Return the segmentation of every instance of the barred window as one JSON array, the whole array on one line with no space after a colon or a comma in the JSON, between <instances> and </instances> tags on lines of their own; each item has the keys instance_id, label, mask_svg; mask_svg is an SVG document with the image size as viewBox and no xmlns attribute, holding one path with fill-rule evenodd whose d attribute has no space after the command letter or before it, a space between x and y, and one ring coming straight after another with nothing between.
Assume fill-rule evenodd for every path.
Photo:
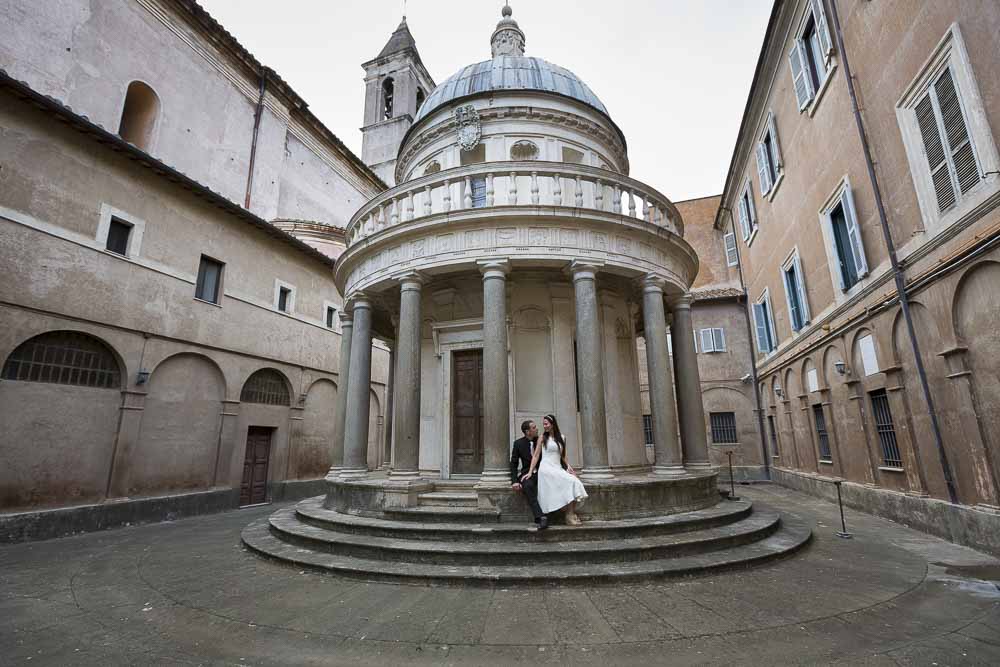
<instances>
[{"instance_id":1,"label":"barred window","mask_svg":"<svg viewBox=\"0 0 1000 667\"><path fill-rule=\"evenodd\" d=\"M832 456L829 441L829 437L825 420L823 409L821 404L816 404L812 406L814 416L819 448L819 457L821 461L828 462L832 462Z\"/></svg>"},{"instance_id":2,"label":"barred window","mask_svg":"<svg viewBox=\"0 0 1000 667\"><path fill-rule=\"evenodd\" d=\"M287 384L284 378L278 371L271 369L261 369L250 376L243 387L240 400L243 402L273 405L290 406L290 398Z\"/></svg>"},{"instance_id":3,"label":"barred window","mask_svg":"<svg viewBox=\"0 0 1000 667\"><path fill-rule=\"evenodd\" d=\"M648 414L644 414L642 417L644 440L646 445L650 445L654 444L652 416Z\"/></svg>"},{"instance_id":4,"label":"barred window","mask_svg":"<svg viewBox=\"0 0 1000 667\"><path fill-rule=\"evenodd\" d=\"M119 366L111 350L103 343L94 337L76 332L61 331L42 334L26 341L16 348L5 361L2 372L2 378L8 380L50 383L112 389L121 389L121 376Z\"/></svg>"},{"instance_id":5,"label":"barred window","mask_svg":"<svg viewBox=\"0 0 1000 667\"><path fill-rule=\"evenodd\" d=\"M733 412L714 412L710 414L710 421L713 444L734 443L738 442L735 420L735 416Z\"/></svg>"},{"instance_id":6,"label":"barred window","mask_svg":"<svg viewBox=\"0 0 1000 667\"><path fill-rule=\"evenodd\" d=\"M895 433L893 420L885 389L880 389L870 393L870 397L875 420L876 428L881 446L883 458L883 465L889 467L902 467L901 455Z\"/></svg>"}]
</instances>

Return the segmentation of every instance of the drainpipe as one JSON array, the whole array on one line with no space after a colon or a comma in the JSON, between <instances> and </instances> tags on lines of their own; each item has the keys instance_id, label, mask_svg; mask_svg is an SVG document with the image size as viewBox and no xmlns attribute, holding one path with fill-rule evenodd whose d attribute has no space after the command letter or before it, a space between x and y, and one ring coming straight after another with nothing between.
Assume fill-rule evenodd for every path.
<instances>
[{"instance_id":1,"label":"drainpipe","mask_svg":"<svg viewBox=\"0 0 1000 667\"><path fill-rule=\"evenodd\" d=\"M899 265L895 247L887 220L883 199L875 171L870 146L859 107L847 52L845 48L836 0L830 0L831 9L837 44L843 63L844 71L858 132L862 145L869 178L874 194L882 233L890 260L897 292L908 335L914 355L916 367L931 422L933 434L949 496L951 503L958 503L957 493L951 469L940 428L909 306L904 274Z\"/></svg>"},{"instance_id":2,"label":"drainpipe","mask_svg":"<svg viewBox=\"0 0 1000 667\"><path fill-rule=\"evenodd\" d=\"M753 390L756 409L759 435L761 442L762 453L766 479L771 480L771 459L764 424L763 407L761 402L754 344L753 331L749 315L749 300L744 281L741 258L738 244L735 244L737 253L737 263L740 285L743 293L742 298L744 307L743 311L748 340L751 364L751 380L753 384ZM729 213L730 221L732 220L732 211L724 207L719 208ZM733 232L735 238L735 228Z\"/></svg>"},{"instance_id":3,"label":"drainpipe","mask_svg":"<svg viewBox=\"0 0 1000 667\"><path fill-rule=\"evenodd\" d=\"M256 155L259 131L263 110L267 79L265 74L266 70L262 68L259 73L259 96L255 111L254 124L252 134L252 139L246 190L244 208L249 210L251 201L251 196Z\"/></svg>"}]
</instances>

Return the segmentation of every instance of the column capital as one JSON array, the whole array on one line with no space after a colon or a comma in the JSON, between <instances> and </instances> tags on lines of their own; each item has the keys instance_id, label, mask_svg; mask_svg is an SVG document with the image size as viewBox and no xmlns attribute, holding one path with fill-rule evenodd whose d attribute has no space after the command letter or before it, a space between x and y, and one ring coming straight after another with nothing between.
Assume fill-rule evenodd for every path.
<instances>
[{"instance_id":1,"label":"column capital","mask_svg":"<svg viewBox=\"0 0 1000 667\"><path fill-rule=\"evenodd\" d=\"M640 281L644 293L659 293L662 295L666 286L666 280L663 278L654 274L646 274Z\"/></svg>"},{"instance_id":2,"label":"column capital","mask_svg":"<svg viewBox=\"0 0 1000 667\"><path fill-rule=\"evenodd\" d=\"M427 282L427 277L421 272L412 270L393 275L392 279L400 283L401 291L420 291L422 285Z\"/></svg>"},{"instance_id":3,"label":"column capital","mask_svg":"<svg viewBox=\"0 0 1000 667\"><path fill-rule=\"evenodd\" d=\"M345 308L341 309L338 314L342 330L345 327L353 327L353 313L347 310L345 305Z\"/></svg>"},{"instance_id":4,"label":"column capital","mask_svg":"<svg viewBox=\"0 0 1000 667\"><path fill-rule=\"evenodd\" d=\"M689 293L688 293L672 298L669 303L671 310L686 309L690 309L695 298Z\"/></svg>"},{"instance_id":5,"label":"column capital","mask_svg":"<svg viewBox=\"0 0 1000 667\"><path fill-rule=\"evenodd\" d=\"M595 280L597 272L605 265L601 262L575 260L570 263L568 269L572 276L574 282L581 280Z\"/></svg>"},{"instance_id":6,"label":"column capital","mask_svg":"<svg viewBox=\"0 0 1000 667\"><path fill-rule=\"evenodd\" d=\"M505 280L511 269L509 261L505 260L490 260L477 262L479 269L483 276L483 280L499 278Z\"/></svg>"},{"instance_id":7,"label":"column capital","mask_svg":"<svg viewBox=\"0 0 1000 667\"><path fill-rule=\"evenodd\" d=\"M371 310L372 306L372 299L367 293L358 291L351 294L345 301L352 312L358 309L366 309Z\"/></svg>"}]
</instances>

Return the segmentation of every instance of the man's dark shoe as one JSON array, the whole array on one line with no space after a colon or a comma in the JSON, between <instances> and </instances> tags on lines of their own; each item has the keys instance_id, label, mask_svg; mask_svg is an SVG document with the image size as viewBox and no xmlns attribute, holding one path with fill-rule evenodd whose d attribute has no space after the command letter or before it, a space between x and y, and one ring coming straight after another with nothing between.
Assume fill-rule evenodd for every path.
<instances>
[{"instance_id":1,"label":"man's dark shoe","mask_svg":"<svg viewBox=\"0 0 1000 667\"><path fill-rule=\"evenodd\" d=\"M538 521L538 529L543 530L548 528L548 519L546 516L542 516Z\"/></svg>"}]
</instances>

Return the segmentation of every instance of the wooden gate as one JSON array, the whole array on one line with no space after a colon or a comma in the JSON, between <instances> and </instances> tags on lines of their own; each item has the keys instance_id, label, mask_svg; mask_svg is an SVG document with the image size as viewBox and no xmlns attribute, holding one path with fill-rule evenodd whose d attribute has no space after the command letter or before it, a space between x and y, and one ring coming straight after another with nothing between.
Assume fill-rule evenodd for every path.
<instances>
[{"instance_id":1,"label":"wooden gate","mask_svg":"<svg viewBox=\"0 0 1000 667\"><path fill-rule=\"evenodd\" d=\"M250 426L248 429L244 467L241 489L240 502L241 506L253 505L267 502L267 487L269 458L274 428Z\"/></svg>"},{"instance_id":2,"label":"wooden gate","mask_svg":"<svg viewBox=\"0 0 1000 667\"><path fill-rule=\"evenodd\" d=\"M452 474L480 474L483 469L484 458L483 449L483 410L482 395L483 355L482 350L454 351L452 360L453 364L452 385L453 389Z\"/></svg>"}]
</instances>

